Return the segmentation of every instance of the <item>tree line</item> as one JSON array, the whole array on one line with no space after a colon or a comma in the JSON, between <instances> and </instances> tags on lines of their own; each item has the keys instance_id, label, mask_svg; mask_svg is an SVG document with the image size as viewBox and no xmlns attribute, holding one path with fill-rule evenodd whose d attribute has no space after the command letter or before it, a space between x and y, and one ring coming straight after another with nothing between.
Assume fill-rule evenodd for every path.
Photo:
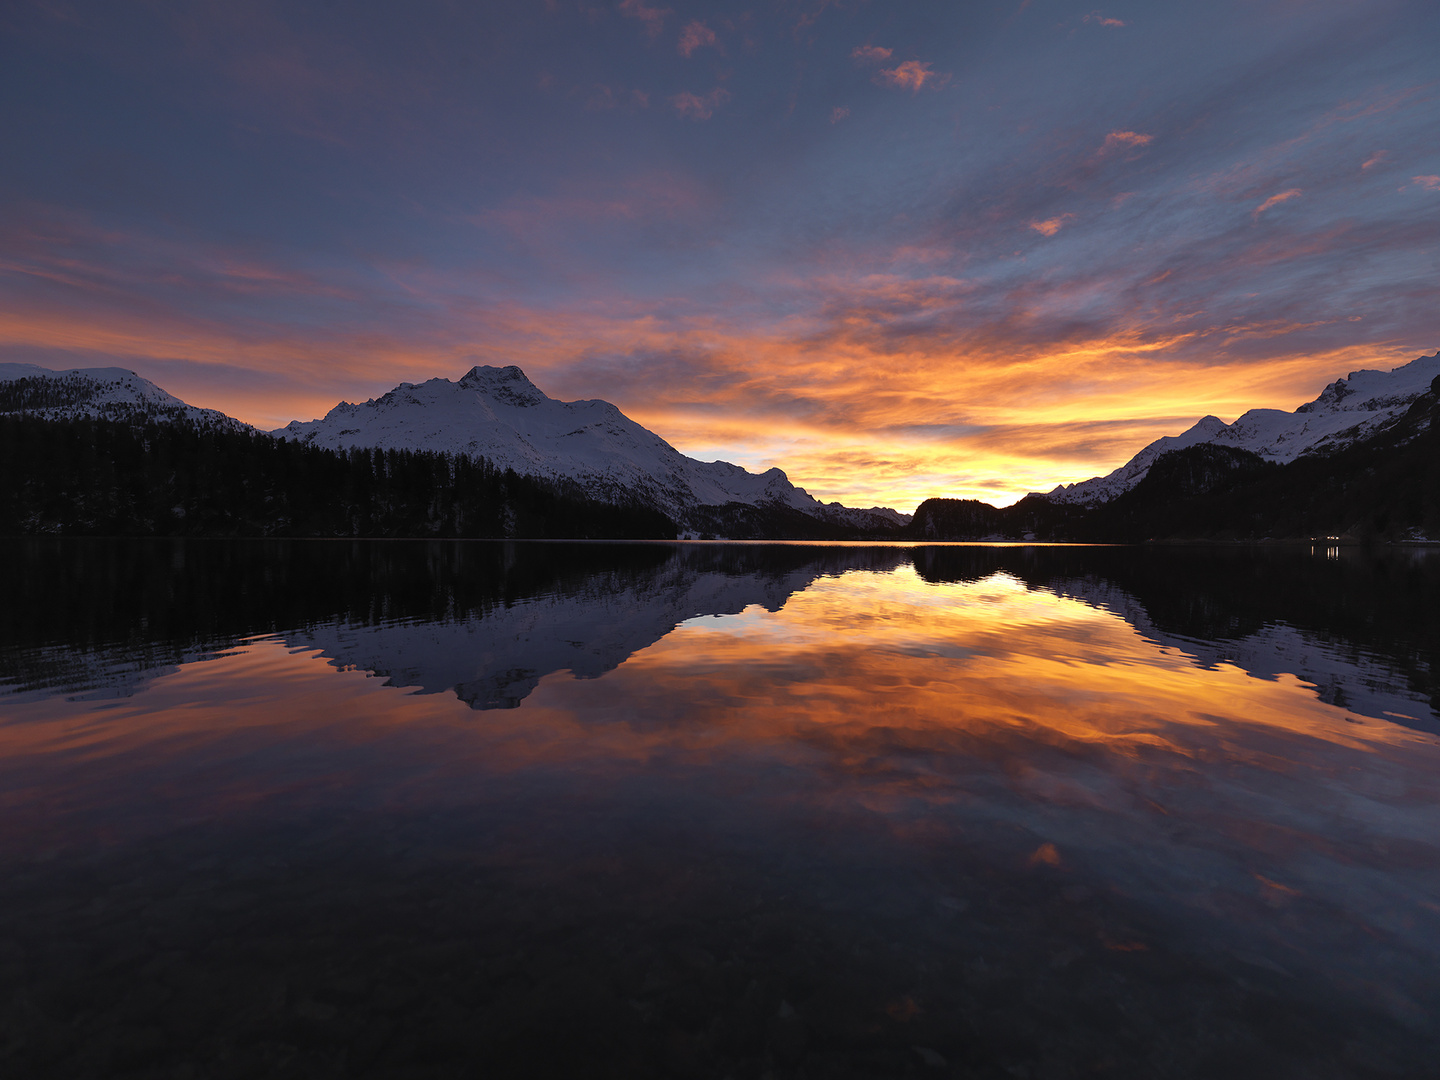
<instances>
[{"instance_id":1,"label":"tree line","mask_svg":"<svg viewBox=\"0 0 1440 1080\"><path fill-rule=\"evenodd\" d=\"M364 448L335 451L263 434L143 420L52 420L0 415L0 535L27 535L561 538L674 538L675 522L649 506L606 502L588 497L576 484L515 474L482 458L436 452Z\"/></svg>"}]
</instances>

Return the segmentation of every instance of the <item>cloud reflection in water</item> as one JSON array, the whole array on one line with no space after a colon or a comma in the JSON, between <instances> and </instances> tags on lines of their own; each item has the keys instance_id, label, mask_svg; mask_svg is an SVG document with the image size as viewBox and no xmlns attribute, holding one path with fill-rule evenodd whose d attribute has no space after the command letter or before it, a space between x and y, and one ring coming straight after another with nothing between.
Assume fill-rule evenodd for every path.
<instances>
[{"instance_id":1,"label":"cloud reflection in water","mask_svg":"<svg viewBox=\"0 0 1440 1080\"><path fill-rule=\"evenodd\" d=\"M1291 673L1265 675L1164 642L1167 600L1144 630L1115 611L1130 592L1027 553L782 551L664 548L630 572L590 570L464 615L407 617L400 587L384 605L400 618L331 618L241 638L130 686L130 697L88 702L33 691L11 698L0 726L4 857L14 865L55 852L53 865L108 865L192 835L210 851L240 851L255 832L292 830L266 909L328 903L341 878L370 859L373 882L425 880L402 914L413 920L439 895L501 903L517 949L529 956L564 923L570 950L586 951L607 919L623 920L615 948L656 959L625 988L652 1035L673 1022L717 1061L803 1065L806 1053L860 1054L867 1035L827 1035L827 1016L877 1016L888 1036L980 1062L1022 1064L1120 1039L1121 1075L1187 1075L1158 1057L1166 1037L1219 1068L1210 1023L1259 1053L1254 1068L1330 1060L1403 1065L1431 1043L1440 964L1440 795L1440 745L1432 734L1329 704ZM723 1036L751 982L803 1020L810 1043ZM671 1017L694 948L736 970L734 991L710 989L698 1028ZM463 687L503 685L521 690L505 709ZM354 965L389 947L339 936ZM366 910L397 902L350 883ZM1390 692L1426 708L1392 671ZM465 929L482 952L492 928ZM1137 1015L1092 1014L1091 1000ZM1050 1051L1024 1031L1046 1024ZM892 958L868 969L854 951ZM821 988L857 995L836 1003ZM602 978L626 978L605 960Z\"/></svg>"}]
</instances>

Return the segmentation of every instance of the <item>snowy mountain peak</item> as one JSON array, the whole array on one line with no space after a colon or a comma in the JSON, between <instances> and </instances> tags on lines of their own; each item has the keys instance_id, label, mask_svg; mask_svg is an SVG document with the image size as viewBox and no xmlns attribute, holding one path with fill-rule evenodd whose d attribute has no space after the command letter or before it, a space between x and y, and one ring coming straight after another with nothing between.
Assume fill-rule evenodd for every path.
<instances>
[{"instance_id":1,"label":"snowy mountain peak","mask_svg":"<svg viewBox=\"0 0 1440 1080\"><path fill-rule=\"evenodd\" d=\"M455 382L439 377L421 383L401 382L385 393L362 403L338 402L322 419L293 422L269 434L333 450L368 448L432 451L487 459L493 466L525 475L572 482L593 498L649 504L682 523L699 507L723 507L731 503L795 511L848 528L888 528L910 519L888 508L856 509L818 502L775 467L757 475L725 461L704 462L685 456L659 436L624 415L616 406L603 400L557 401L540 390L518 366L476 365ZM0 363L0 412L56 420L160 421L254 433L255 429L220 412L191 406L126 368L97 368L56 371L30 364Z\"/></svg>"},{"instance_id":2,"label":"snowy mountain peak","mask_svg":"<svg viewBox=\"0 0 1440 1080\"><path fill-rule=\"evenodd\" d=\"M185 423L247 431L254 429L218 411L191 406L130 370L118 367L55 370L25 363L0 363L0 413L17 413L52 420L96 419L125 421L148 420Z\"/></svg>"},{"instance_id":3,"label":"snowy mountain peak","mask_svg":"<svg viewBox=\"0 0 1440 1080\"><path fill-rule=\"evenodd\" d=\"M1254 408L1229 424L1208 415L1178 436L1166 436L1148 445L1124 465L1105 476L1057 487L1046 495L1055 502L1091 505L1108 501L1138 484L1158 456L1204 442L1247 450L1273 462L1289 462L1302 455L1332 452L1372 435L1397 420L1440 375L1440 351L1388 371L1361 369L1331 383L1312 401L1300 406L1293 412Z\"/></svg>"},{"instance_id":4,"label":"snowy mountain peak","mask_svg":"<svg viewBox=\"0 0 1440 1080\"><path fill-rule=\"evenodd\" d=\"M459 380L458 385L466 389L479 391L506 403L522 407L533 407L550 400L525 374L520 367L513 365L501 367L476 365Z\"/></svg>"},{"instance_id":5,"label":"snowy mountain peak","mask_svg":"<svg viewBox=\"0 0 1440 1080\"><path fill-rule=\"evenodd\" d=\"M624 415L615 405L601 400L561 401L548 397L516 366L475 366L456 382L439 377L420 384L402 383L379 398L360 404L341 403L321 420L293 422L273 434L333 449L369 447L436 451L484 458L501 469L573 482L600 498L639 499L683 521L689 508L737 503L788 507L826 520L865 525L872 512L822 506L776 467L757 475L729 462L702 462L684 455L659 436ZM879 512L886 523L904 517L891 511Z\"/></svg>"}]
</instances>

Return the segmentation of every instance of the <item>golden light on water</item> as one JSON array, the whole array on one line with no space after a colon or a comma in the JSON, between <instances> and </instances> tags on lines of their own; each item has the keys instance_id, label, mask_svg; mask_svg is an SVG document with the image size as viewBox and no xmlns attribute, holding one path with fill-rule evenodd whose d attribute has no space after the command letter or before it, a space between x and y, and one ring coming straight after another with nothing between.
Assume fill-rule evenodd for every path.
<instances>
[{"instance_id":1,"label":"golden light on water","mask_svg":"<svg viewBox=\"0 0 1440 1080\"><path fill-rule=\"evenodd\" d=\"M397 761L410 760L420 773L385 796L406 802L485 777L561 768L610 782L654 768L742 786L746 768L795 770L794 797L879 809L967 800L967 779L983 776L1038 804L1166 815L1234 769L1263 775L1326 777L1356 752L1398 768L1436 751L1418 732L1328 706L1293 675L1262 680L1229 663L1205 667L1177 648L1157 646L1117 613L1025 584L1003 571L971 583L931 583L910 566L819 578L775 611L752 605L736 615L696 616L597 679L577 679L564 671L545 676L517 710L475 713L449 693L417 695L347 666L339 672L318 649L293 649L273 637L259 637L220 657L159 674L134 696L113 702L50 698L12 706L0 737L9 771L44 786L51 810L39 813L19 786L6 800L11 826L50 831L71 811L139 784L153 785L156 805L204 806L204 814L239 815L267 802L313 799L315 789L382 786ZM252 772L243 763L261 747L273 769ZM472 655L477 675L486 669L483 647ZM1206 817L1231 814L1222 798Z\"/></svg>"}]
</instances>

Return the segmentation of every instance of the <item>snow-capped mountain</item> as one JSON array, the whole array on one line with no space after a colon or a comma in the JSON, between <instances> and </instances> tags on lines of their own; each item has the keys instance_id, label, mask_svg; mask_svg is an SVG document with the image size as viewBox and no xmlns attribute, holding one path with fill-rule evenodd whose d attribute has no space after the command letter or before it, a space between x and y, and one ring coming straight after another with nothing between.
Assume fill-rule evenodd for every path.
<instances>
[{"instance_id":1,"label":"snow-capped mountain","mask_svg":"<svg viewBox=\"0 0 1440 1080\"><path fill-rule=\"evenodd\" d=\"M906 523L910 517L888 508L855 509L815 500L776 467L758 475L726 461L702 462L686 456L603 400L563 402L545 396L518 367L475 367L456 383L439 377L420 384L403 383L381 397L359 404L341 402L322 419L290 424L269 434L335 450L359 447L432 451L485 457L493 464L522 474L575 482L587 495L604 500L644 502L684 522L690 509L733 504L789 511L855 529L884 529ZM216 410L193 407L131 371L116 367L56 371L30 364L0 363L0 412L49 419L155 420L250 432L255 429Z\"/></svg>"},{"instance_id":2,"label":"snow-capped mountain","mask_svg":"<svg viewBox=\"0 0 1440 1080\"><path fill-rule=\"evenodd\" d=\"M859 527L902 524L909 518L887 508L852 510L837 503L823 504L792 484L778 467L757 475L727 461L702 462L684 455L659 436L624 415L614 404L600 400L565 402L548 397L517 367L476 366L456 383L440 377L421 383L402 383L381 397L357 404L341 402L320 420L291 423L271 434L335 450L366 447L435 451L484 457L497 466L525 474L578 482L588 493L605 498L636 497L680 519L689 507L730 503L783 506L826 520Z\"/></svg>"},{"instance_id":3,"label":"snow-capped mountain","mask_svg":"<svg viewBox=\"0 0 1440 1080\"><path fill-rule=\"evenodd\" d=\"M125 421L144 419L237 430L253 430L247 425L216 410L192 406L131 371L116 367L73 369L58 372L35 365L19 363L0 363L0 414L23 414L50 420L95 419Z\"/></svg>"},{"instance_id":4,"label":"snow-capped mountain","mask_svg":"<svg viewBox=\"0 0 1440 1080\"><path fill-rule=\"evenodd\" d=\"M1402 416L1414 400L1427 391L1440 372L1440 351L1432 356L1423 356L1391 371L1361 370L1333 382L1315 399L1290 412L1271 409L1250 410L1228 425L1215 416L1206 416L1185 432L1153 441L1122 466L1105 476L1054 488L1045 496L1055 502L1090 505L1108 501L1139 484L1159 455L1206 442L1251 451L1272 462L1286 463L1302 455L1331 452L1373 435Z\"/></svg>"}]
</instances>

